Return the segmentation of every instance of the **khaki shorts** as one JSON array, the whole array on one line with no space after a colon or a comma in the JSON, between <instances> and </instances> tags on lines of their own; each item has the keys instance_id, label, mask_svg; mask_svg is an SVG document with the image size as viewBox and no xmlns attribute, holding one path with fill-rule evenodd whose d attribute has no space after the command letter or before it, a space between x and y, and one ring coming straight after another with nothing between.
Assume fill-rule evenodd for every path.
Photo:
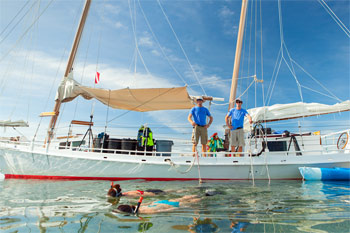
<instances>
[{"instance_id":1,"label":"khaki shorts","mask_svg":"<svg viewBox=\"0 0 350 233\"><path fill-rule=\"evenodd\" d=\"M199 141L199 136L201 139L201 143L202 145L206 145L208 140L207 129L207 128L201 126L197 126L193 128L192 137L192 142L197 145Z\"/></svg>"},{"instance_id":2,"label":"khaki shorts","mask_svg":"<svg viewBox=\"0 0 350 233\"><path fill-rule=\"evenodd\" d=\"M231 134L230 137L230 145L233 146L245 146L244 135L244 130L242 129L237 129L235 130L231 130L230 133Z\"/></svg>"}]
</instances>

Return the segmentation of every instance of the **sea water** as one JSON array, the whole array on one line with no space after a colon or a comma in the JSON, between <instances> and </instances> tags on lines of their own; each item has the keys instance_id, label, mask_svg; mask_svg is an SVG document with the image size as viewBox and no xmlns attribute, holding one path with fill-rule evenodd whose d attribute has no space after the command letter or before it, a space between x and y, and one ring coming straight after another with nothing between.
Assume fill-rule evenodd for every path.
<instances>
[{"instance_id":1,"label":"sea water","mask_svg":"<svg viewBox=\"0 0 350 233\"><path fill-rule=\"evenodd\" d=\"M140 180L118 182L124 191L134 190L159 189L168 191L164 195L152 197L145 197L142 206L157 200L165 200L181 197L185 195L198 195L200 202L190 203L168 212L152 214L140 214L136 216L113 212L119 204L136 204L138 198L123 197L119 199L108 199L106 195L111 183L107 181L65 181L5 179L0 182L0 232L176 232L281 232L350 232L350 187L349 182L323 182L281 181L256 181L254 185L251 181L207 182L200 184L196 181L184 182L148 182ZM211 196L204 196L207 191L217 195Z\"/></svg>"}]
</instances>

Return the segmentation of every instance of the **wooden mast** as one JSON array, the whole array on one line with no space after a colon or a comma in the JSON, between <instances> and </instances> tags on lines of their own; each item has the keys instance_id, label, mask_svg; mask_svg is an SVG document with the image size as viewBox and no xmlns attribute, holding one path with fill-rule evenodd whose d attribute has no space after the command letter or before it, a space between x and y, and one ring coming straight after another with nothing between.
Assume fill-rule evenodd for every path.
<instances>
[{"instance_id":1,"label":"wooden mast","mask_svg":"<svg viewBox=\"0 0 350 233\"><path fill-rule=\"evenodd\" d=\"M80 21L75 37L71 51L68 61L63 80L66 80L69 74L72 70L72 68L81 37L84 27L88 13L91 4L91 0L86 0L85 4ZM59 113L61 102L59 99L57 99L54 108L53 112L55 113L51 118L48 131L47 138L46 142L49 144L51 142L54 132L55 127Z\"/></svg>"},{"instance_id":2,"label":"wooden mast","mask_svg":"<svg viewBox=\"0 0 350 233\"><path fill-rule=\"evenodd\" d=\"M238 31L236 48L234 64L230 94L228 111L229 110L234 107L234 103L236 98L236 91L238 78L240 63L241 58L242 44L244 33L246 14L248 2L248 0L242 0L242 4L241 11L239 27ZM229 139L230 129L226 128L228 129L225 129L225 140L224 147L225 149L229 149Z\"/></svg>"},{"instance_id":3,"label":"wooden mast","mask_svg":"<svg viewBox=\"0 0 350 233\"><path fill-rule=\"evenodd\" d=\"M236 50L235 56L234 67L232 78L231 89L230 93L229 106L229 110L234 107L234 102L236 98L236 91L238 78L240 63L241 58L242 44L244 33L246 13L247 10L248 0L242 0L242 4L241 11L239 27L237 39Z\"/></svg>"}]
</instances>

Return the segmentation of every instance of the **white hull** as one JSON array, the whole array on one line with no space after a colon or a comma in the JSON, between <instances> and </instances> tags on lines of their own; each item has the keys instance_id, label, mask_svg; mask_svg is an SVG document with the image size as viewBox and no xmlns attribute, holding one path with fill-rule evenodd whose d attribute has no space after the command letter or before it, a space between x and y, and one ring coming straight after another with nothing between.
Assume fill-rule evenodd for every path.
<instances>
[{"instance_id":1,"label":"white hull","mask_svg":"<svg viewBox=\"0 0 350 233\"><path fill-rule=\"evenodd\" d=\"M34 151L30 150L30 146L8 145L0 146L0 173L4 173L6 178L25 178L48 179L89 179L112 180L135 179L158 180L194 180L200 177L204 180L238 180L261 179L302 179L300 174L298 168L303 166L314 167L350 167L350 154L343 151L339 151L330 153L308 153L298 156L293 153L269 152L265 152L258 157L199 157L199 170L197 161L194 162L195 157L189 156L151 156L105 153L89 152L51 149L47 152L45 148L36 148Z\"/></svg>"}]
</instances>

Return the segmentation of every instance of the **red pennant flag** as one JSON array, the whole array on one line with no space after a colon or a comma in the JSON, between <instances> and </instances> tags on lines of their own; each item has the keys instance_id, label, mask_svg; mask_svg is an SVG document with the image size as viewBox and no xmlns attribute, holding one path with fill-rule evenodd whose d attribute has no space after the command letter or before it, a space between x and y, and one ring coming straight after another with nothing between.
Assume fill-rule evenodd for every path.
<instances>
[{"instance_id":1,"label":"red pennant flag","mask_svg":"<svg viewBox=\"0 0 350 233\"><path fill-rule=\"evenodd\" d=\"M100 79L100 73L98 72L96 72L95 79L95 84L99 84L98 83Z\"/></svg>"}]
</instances>

